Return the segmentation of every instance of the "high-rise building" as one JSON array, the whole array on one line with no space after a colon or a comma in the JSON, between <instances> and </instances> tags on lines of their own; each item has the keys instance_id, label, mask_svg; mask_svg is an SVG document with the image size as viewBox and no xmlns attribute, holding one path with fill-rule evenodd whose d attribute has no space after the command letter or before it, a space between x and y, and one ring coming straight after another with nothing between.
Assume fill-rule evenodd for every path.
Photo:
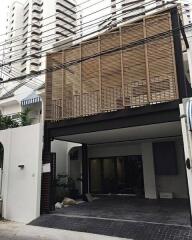
<instances>
[{"instance_id":1,"label":"high-rise building","mask_svg":"<svg viewBox=\"0 0 192 240\"><path fill-rule=\"evenodd\" d=\"M6 45L4 47L4 57L3 61L5 62L9 62L14 61L17 57L22 55L23 37L22 38L23 32L23 28L22 30L23 24L23 16L22 18L24 8L22 3L18 1L14 1L8 6L7 21L6 31L7 31L6 41ZM16 62L13 64L8 65L10 66L4 67L4 70L11 74L11 70L14 65L15 70L16 69L22 70L21 69L21 64L20 62Z\"/></svg>"},{"instance_id":2,"label":"high-rise building","mask_svg":"<svg viewBox=\"0 0 192 240\"><path fill-rule=\"evenodd\" d=\"M192 8L191 1L189 0L156 0L156 5L159 6L168 4L168 3L172 5L175 4L180 4L181 8L181 10L183 17L184 24L190 24L192 21Z\"/></svg>"},{"instance_id":3,"label":"high-rise building","mask_svg":"<svg viewBox=\"0 0 192 240\"><path fill-rule=\"evenodd\" d=\"M122 11L122 20L123 22L135 19L135 18L145 15L145 0L136 1L130 0L123 0L122 5L121 3Z\"/></svg>"},{"instance_id":4,"label":"high-rise building","mask_svg":"<svg viewBox=\"0 0 192 240\"><path fill-rule=\"evenodd\" d=\"M7 35L4 62L12 62L3 70L7 69L10 76L14 75L19 76L22 74L34 73L45 67L45 60L46 50L50 49L55 42L74 36L80 33L80 28L78 28L81 18L80 10L77 10L77 5L75 0L28 0L24 3L20 0L18 1L12 1L9 5L7 19ZM23 61L13 62L19 58L23 58Z\"/></svg>"}]
</instances>

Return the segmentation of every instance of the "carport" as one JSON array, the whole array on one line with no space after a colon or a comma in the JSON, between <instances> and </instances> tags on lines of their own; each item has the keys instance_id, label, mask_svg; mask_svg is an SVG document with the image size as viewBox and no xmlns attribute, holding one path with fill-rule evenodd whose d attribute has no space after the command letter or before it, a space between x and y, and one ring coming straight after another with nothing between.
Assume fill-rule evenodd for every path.
<instances>
[{"instance_id":1,"label":"carport","mask_svg":"<svg viewBox=\"0 0 192 240\"><path fill-rule=\"evenodd\" d=\"M171 102L162 104L147 106L140 108L125 110L81 118L60 121L58 122L46 122L45 129L45 140L43 161L46 165L50 160L49 153L52 139L77 143L82 143L80 158L82 159L80 173L82 169L82 194L90 193L117 196L114 198L104 198L104 203L108 200L120 206L122 199L126 204L121 205L128 208L124 216L119 215L120 219L124 218L133 221L138 221L138 217L142 221L168 224L189 225L190 206L189 201L186 177L185 160L183 150L183 145L178 106L178 102ZM93 192L91 185L93 174L95 179L98 179L98 171L91 172L91 163L92 159L96 160L102 158L107 158L111 157L117 159L126 156L141 156L142 160L144 190L144 194L139 194L131 192L123 192L123 196L119 197L120 192L110 190L103 192ZM163 148L164 157L170 153L174 144L174 159L163 169L157 160L155 162L154 144L164 143ZM45 183L42 189L42 212L46 212L49 207L54 205L54 198L52 190L48 189L49 195L44 194L48 191ZM94 214L94 202L90 211L93 212L93 216L97 216L97 210ZM49 180L49 173L45 173L43 178L46 184L46 176ZM101 212L105 213L99 199L97 206L101 206ZM130 213L130 209L135 209L135 213ZM111 209L118 208L112 204ZM81 215L88 216L83 211ZM108 209L107 213L114 212ZM165 148L166 144L168 144L168 150ZM44 204L49 201L50 205Z\"/></svg>"}]
</instances>

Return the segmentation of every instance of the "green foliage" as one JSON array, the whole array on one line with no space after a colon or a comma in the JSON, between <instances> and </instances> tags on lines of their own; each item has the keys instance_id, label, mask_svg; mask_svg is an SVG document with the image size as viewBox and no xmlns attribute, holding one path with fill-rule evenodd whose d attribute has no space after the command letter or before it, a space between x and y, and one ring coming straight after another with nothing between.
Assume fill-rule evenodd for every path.
<instances>
[{"instance_id":1,"label":"green foliage","mask_svg":"<svg viewBox=\"0 0 192 240\"><path fill-rule=\"evenodd\" d=\"M10 128L15 128L21 126L26 126L31 124L32 123L32 119L29 116L29 114L31 110L28 108L27 108L22 111L22 112L17 115L17 119L14 119L10 116L6 116L0 115L0 130L2 130Z\"/></svg>"},{"instance_id":2,"label":"green foliage","mask_svg":"<svg viewBox=\"0 0 192 240\"><path fill-rule=\"evenodd\" d=\"M56 182L57 191L56 198L58 202L61 202L64 198L65 197L69 197L75 199L77 199L79 197L79 193L76 187L76 181L74 179L67 175L63 174L59 174L57 177ZM78 178L77 181L80 181Z\"/></svg>"},{"instance_id":3,"label":"green foliage","mask_svg":"<svg viewBox=\"0 0 192 240\"><path fill-rule=\"evenodd\" d=\"M4 116L0 115L0 130L3 130L9 128L14 128L19 126L19 123L15 120L13 119L9 116Z\"/></svg>"},{"instance_id":4,"label":"green foliage","mask_svg":"<svg viewBox=\"0 0 192 240\"><path fill-rule=\"evenodd\" d=\"M32 111L28 108L24 109L19 115L20 122L20 126L24 126L31 125L32 121L33 120L29 117L29 113Z\"/></svg>"}]
</instances>

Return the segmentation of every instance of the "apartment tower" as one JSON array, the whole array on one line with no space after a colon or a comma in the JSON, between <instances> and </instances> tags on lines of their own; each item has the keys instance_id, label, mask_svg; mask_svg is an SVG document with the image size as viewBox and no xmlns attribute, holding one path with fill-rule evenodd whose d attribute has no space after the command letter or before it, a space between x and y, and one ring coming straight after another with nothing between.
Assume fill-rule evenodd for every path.
<instances>
[{"instance_id":1,"label":"apartment tower","mask_svg":"<svg viewBox=\"0 0 192 240\"><path fill-rule=\"evenodd\" d=\"M19 1L12 1L9 5L7 19L7 35L4 62L10 64L6 68L11 76L18 76L37 72L41 69L45 68L45 60L46 52L50 50L55 42L62 40L69 37L74 36L80 32L77 25L81 18L80 11L77 10L76 0L28 0L25 2ZM22 58L22 61L13 62L18 58Z\"/></svg>"}]
</instances>

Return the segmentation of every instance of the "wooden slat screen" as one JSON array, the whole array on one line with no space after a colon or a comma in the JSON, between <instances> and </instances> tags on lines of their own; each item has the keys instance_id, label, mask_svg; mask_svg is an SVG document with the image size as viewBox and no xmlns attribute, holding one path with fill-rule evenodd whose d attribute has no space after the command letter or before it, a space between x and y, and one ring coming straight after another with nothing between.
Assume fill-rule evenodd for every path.
<instances>
[{"instance_id":1,"label":"wooden slat screen","mask_svg":"<svg viewBox=\"0 0 192 240\"><path fill-rule=\"evenodd\" d=\"M100 98L99 91L100 87L98 79L99 79L99 57L91 59L82 62L81 67L81 82L82 86L81 87L82 107L81 111L84 116L97 113L100 112ZM97 40L90 41L86 43L82 44L81 50L81 54L82 58L89 57L93 55L98 54L99 50L98 44L98 40L96 39Z\"/></svg>"},{"instance_id":2,"label":"wooden slat screen","mask_svg":"<svg viewBox=\"0 0 192 240\"><path fill-rule=\"evenodd\" d=\"M68 118L73 118L101 113L101 112L114 111L128 107L134 107L170 101L178 99L178 95L173 38L171 35L153 40L143 41L154 36L171 30L171 17L169 12L162 14L146 17L142 21L122 26L112 31L104 33L79 45L70 48L47 56L47 67L53 67L59 64L67 64L72 61L78 61L74 64L69 66L65 65L64 68L51 73L47 73L46 82L46 110L45 118L51 120L58 120ZM110 51L116 49L115 53Z\"/></svg>"},{"instance_id":3,"label":"wooden slat screen","mask_svg":"<svg viewBox=\"0 0 192 240\"><path fill-rule=\"evenodd\" d=\"M112 53L102 56L101 57L101 109L105 111L115 110L123 107L123 105L118 103L119 100L122 99L122 89L121 68L121 58L119 50L118 52ZM117 32L108 33L104 35L101 36L100 41L101 48L101 52L108 50L112 48L116 48L120 46L120 36L119 31L115 31Z\"/></svg>"}]
</instances>

